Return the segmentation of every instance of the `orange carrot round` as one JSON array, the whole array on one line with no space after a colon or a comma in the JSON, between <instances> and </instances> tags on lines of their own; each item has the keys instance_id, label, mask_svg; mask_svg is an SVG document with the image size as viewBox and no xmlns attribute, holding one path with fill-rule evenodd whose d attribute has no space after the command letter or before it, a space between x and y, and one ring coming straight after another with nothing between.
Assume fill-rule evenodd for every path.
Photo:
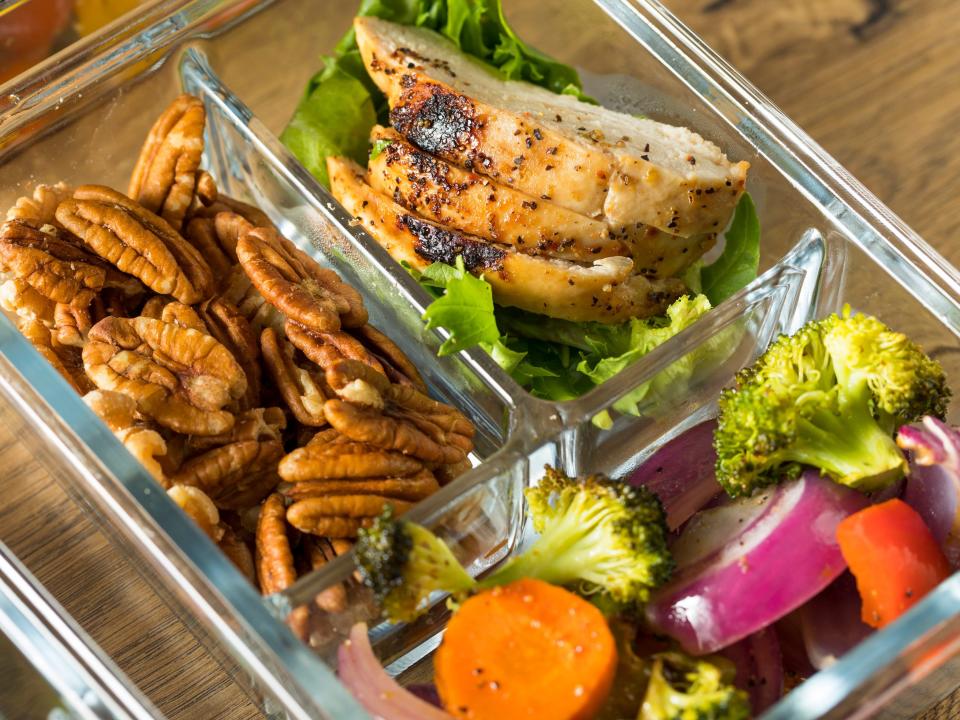
<instances>
[{"instance_id":1,"label":"orange carrot round","mask_svg":"<svg viewBox=\"0 0 960 720\"><path fill-rule=\"evenodd\" d=\"M541 720L585 720L594 716L610 691L618 662L615 642L604 617L597 608L571 592L538 580L524 579L489 590L466 600L450 621L434 659L437 688L446 710L456 717L474 720L510 720L529 717Z\"/></svg>"}]
</instances>

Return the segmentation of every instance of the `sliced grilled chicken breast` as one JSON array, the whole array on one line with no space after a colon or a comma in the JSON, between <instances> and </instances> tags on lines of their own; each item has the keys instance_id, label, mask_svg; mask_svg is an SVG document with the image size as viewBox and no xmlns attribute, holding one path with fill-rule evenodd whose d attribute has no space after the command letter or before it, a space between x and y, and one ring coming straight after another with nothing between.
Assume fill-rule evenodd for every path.
<instances>
[{"instance_id":1,"label":"sliced grilled chicken breast","mask_svg":"<svg viewBox=\"0 0 960 720\"><path fill-rule=\"evenodd\" d=\"M638 273L650 278L674 276L681 273L715 244L716 232L686 238L669 234L650 226L635 224L613 240L605 224L542 199L538 199L475 173L461 169L429 154L408 142L394 129L375 126L370 142L389 142L385 149L368 163L368 180L373 187L408 209L436 222L490 241L514 246L520 252L545 255L584 262L617 255L630 255L633 259Z\"/></svg>"},{"instance_id":2,"label":"sliced grilled chicken breast","mask_svg":"<svg viewBox=\"0 0 960 720\"><path fill-rule=\"evenodd\" d=\"M389 98L392 125L414 144L453 163L585 215L603 218L613 230L627 230L639 222L682 237L723 230L745 186L748 162L731 163L717 146L686 128L677 127L587 104L524 82L504 81L494 71L464 54L436 32L360 16L354 20L358 45L370 76Z\"/></svg>"},{"instance_id":3,"label":"sliced grilled chicken breast","mask_svg":"<svg viewBox=\"0 0 960 720\"><path fill-rule=\"evenodd\" d=\"M513 246L522 253L546 255L583 262L628 253L627 244L610 238L605 224L540 198L536 198L477 174L452 165L427 153L408 142L396 130L377 126L372 133L372 142L386 141L390 143L368 163L368 177L372 186L398 203L428 219L490 241Z\"/></svg>"},{"instance_id":4,"label":"sliced grilled chicken breast","mask_svg":"<svg viewBox=\"0 0 960 720\"><path fill-rule=\"evenodd\" d=\"M672 277L681 274L695 261L715 245L717 237L716 232L686 237L671 235L651 226L642 226L632 233L628 242L629 253L635 264L635 272L649 278Z\"/></svg>"},{"instance_id":5,"label":"sliced grilled chicken breast","mask_svg":"<svg viewBox=\"0 0 960 720\"><path fill-rule=\"evenodd\" d=\"M668 304L684 291L683 283L674 279L652 281L633 273L633 261L626 257L607 257L586 265L519 253L509 246L490 243L418 217L371 187L366 181L364 170L351 160L331 157L327 162L332 191L335 197L396 260L421 270L436 260L453 264L459 254L470 272L482 274L491 285L495 301L500 304L573 321L593 320L608 323L618 323L633 317L646 317L663 312Z\"/></svg>"}]
</instances>

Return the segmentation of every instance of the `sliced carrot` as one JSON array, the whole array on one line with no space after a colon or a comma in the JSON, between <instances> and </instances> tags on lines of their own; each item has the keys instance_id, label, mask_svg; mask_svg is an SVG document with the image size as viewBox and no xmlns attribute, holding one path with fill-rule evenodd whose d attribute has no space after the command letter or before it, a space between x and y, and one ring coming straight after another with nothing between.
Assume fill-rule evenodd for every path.
<instances>
[{"instance_id":1,"label":"sliced carrot","mask_svg":"<svg viewBox=\"0 0 960 720\"><path fill-rule=\"evenodd\" d=\"M617 664L616 644L605 619L597 608L571 592L538 580L525 579L481 593L465 601L450 622L434 659L437 688L446 710L456 717L474 720L509 720L534 717L540 720L587 720L597 712L611 689Z\"/></svg>"}]
</instances>

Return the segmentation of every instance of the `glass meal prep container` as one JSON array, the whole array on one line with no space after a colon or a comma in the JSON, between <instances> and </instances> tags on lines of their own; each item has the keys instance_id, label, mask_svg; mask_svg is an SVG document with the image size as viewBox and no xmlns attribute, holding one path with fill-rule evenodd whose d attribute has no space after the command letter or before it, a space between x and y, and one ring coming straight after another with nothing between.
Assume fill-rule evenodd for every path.
<instances>
[{"instance_id":1,"label":"glass meal prep container","mask_svg":"<svg viewBox=\"0 0 960 720\"><path fill-rule=\"evenodd\" d=\"M162 720L162 716L57 603L29 571L4 544L0 542L0 681L3 691L0 695L0 719L43 718L50 720Z\"/></svg>"},{"instance_id":2,"label":"glass meal prep container","mask_svg":"<svg viewBox=\"0 0 960 720\"><path fill-rule=\"evenodd\" d=\"M251 4L224 0L171 0L150 5L150 21L133 20L97 47L79 46L5 86L0 121L0 203L5 208L37 182L96 182L124 188L146 131L166 104L184 89L203 99L208 113L204 164L224 192L262 207L285 235L363 292L373 324L385 329L418 366L435 396L462 409L477 425L475 468L415 507L408 516L436 531L473 572L482 572L521 548L529 534L521 494L549 462L570 474L599 471L620 478L671 437L713 413L718 391L776 335L849 304L907 332L943 364L950 379L960 378L956 339L960 329L960 275L664 8L651 0L507 0L506 8L519 35L536 47L580 69L588 92L610 107L689 126L752 166L748 188L756 201L763 231L760 277L696 323L606 383L573 402L551 403L530 397L479 350L437 359L442 334L424 330L420 317L430 298L335 202L277 140L310 76L349 25L356 2L281 0ZM367 591L352 578L352 555L342 557L278 594L262 598L196 526L192 524L61 378L3 316L0 320L0 391L15 411L18 432L66 488L78 497L213 653L244 676L238 679L271 717L351 719L367 716L335 678L335 649L355 621L369 622L375 651L402 684L424 678L447 614L441 601L416 623L401 626L377 625L377 611ZM899 620L797 688L764 715L768 718L908 717L955 690L960 646L960 577L954 575ZM307 647L293 636L283 619L326 587L342 582L347 589L348 609L321 618ZM618 399L649 383L639 417L619 415L613 407ZM689 357L691 375L683 384L657 383L657 376ZM602 430L591 420L607 410L614 423ZM960 422L955 404L948 419Z\"/></svg>"}]
</instances>

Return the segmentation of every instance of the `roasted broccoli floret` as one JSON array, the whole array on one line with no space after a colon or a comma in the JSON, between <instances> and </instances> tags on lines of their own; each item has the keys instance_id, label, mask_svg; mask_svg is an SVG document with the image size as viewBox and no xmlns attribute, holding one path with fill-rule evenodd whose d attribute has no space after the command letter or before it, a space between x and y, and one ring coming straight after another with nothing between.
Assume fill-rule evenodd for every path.
<instances>
[{"instance_id":1,"label":"roasted broccoli floret","mask_svg":"<svg viewBox=\"0 0 960 720\"><path fill-rule=\"evenodd\" d=\"M809 322L794 335L777 338L751 368L740 371L736 388L724 391L720 396L718 425L715 435L717 479L731 496L749 495L754 489L798 476L803 465L812 465L842 484L867 492L883 488L904 475L907 465L893 438L895 429L924 415L943 417L950 394L942 368L904 335L893 331L872 316L852 315L847 308L842 315Z\"/></svg>"},{"instance_id":2,"label":"roasted broccoli floret","mask_svg":"<svg viewBox=\"0 0 960 720\"><path fill-rule=\"evenodd\" d=\"M422 526L395 518L389 505L369 529L360 530L355 553L365 583L372 588L389 621L411 621L423 611L431 593L444 590L457 598L473 590L500 586L522 578L534 578L557 585L571 586L609 610L629 610L648 599L649 590L666 582L674 566L667 545L668 530L662 505L656 495L648 490L593 475L580 482L548 467L542 483L525 491L533 527L540 535L532 547L477 584L438 537Z\"/></svg>"},{"instance_id":3,"label":"roasted broccoli floret","mask_svg":"<svg viewBox=\"0 0 960 720\"><path fill-rule=\"evenodd\" d=\"M580 482L548 467L540 484L527 490L526 495L533 527L541 535L532 546L482 582L483 587L504 584L523 577L536 578L553 584L568 586L587 596L596 595L621 607L629 608L647 600L650 589L663 584L672 572L673 562L666 543L668 533L663 508L657 496L645 488L612 481L602 476L591 476Z\"/></svg>"},{"instance_id":4,"label":"roasted broccoli floret","mask_svg":"<svg viewBox=\"0 0 960 720\"><path fill-rule=\"evenodd\" d=\"M750 717L750 706L747 693L732 685L734 673L732 666L722 658L711 658L710 662L700 658L690 658L679 652L667 652L654 655L650 659L651 665L650 678L641 708L638 720L743 720Z\"/></svg>"},{"instance_id":5,"label":"roasted broccoli floret","mask_svg":"<svg viewBox=\"0 0 960 720\"><path fill-rule=\"evenodd\" d=\"M468 592L475 587L475 581L460 564L446 545L430 531L415 523L394 519L392 506L388 505L370 528L360 531L355 549L356 559L365 583L371 588L390 622L412 621L424 610L429 596L435 591L443 591L456 595Z\"/></svg>"}]
</instances>

